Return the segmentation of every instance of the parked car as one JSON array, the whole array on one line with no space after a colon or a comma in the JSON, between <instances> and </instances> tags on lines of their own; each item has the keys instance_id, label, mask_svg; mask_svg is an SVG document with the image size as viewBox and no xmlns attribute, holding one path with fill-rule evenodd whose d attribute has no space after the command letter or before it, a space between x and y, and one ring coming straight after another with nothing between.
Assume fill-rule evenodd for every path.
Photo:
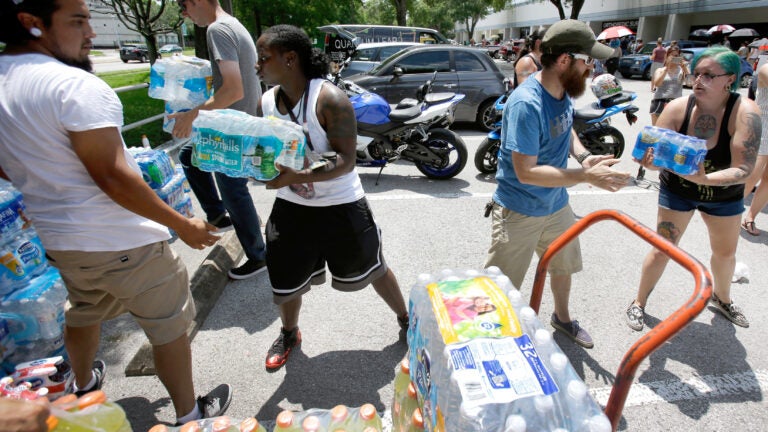
<instances>
[{"instance_id":1,"label":"parked car","mask_svg":"<svg viewBox=\"0 0 768 432\"><path fill-rule=\"evenodd\" d=\"M345 77L360 73L368 72L383 61L404 48L419 44L411 42L383 42L379 43L363 43L358 46L355 51L350 62L341 73L342 77Z\"/></svg>"},{"instance_id":2,"label":"parked car","mask_svg":"<svg viewBox=\"0 0 768 432\"><path fill-rule=\"evenodd\" d=\"M690 48L681 50L681 54L688 66L690 72L685 79L683 85L688 88L692 88L694 79L691 65L695 56L706 49L706 48ZM753 69L749 62L744 59L740 59L741 63L741 66L739 74L740 87L745 88L749 87L753 78Z\"/></svg>"},{"instance_id":3,"label":"parked car","mask_svg":"<svg viewBox=\"0 0 768 432\"><path fill-rule=\"evenodd\" d=\"M164 45L158 50L160 54L167 54L182 53L183 49L179 45L173 44L167 44L165 45Z\"/></svg>"},{"instance_id":4,"label":"parked car","mask_svg":"<svg viewBox=\"0 0 768 432\"><path fill-rule=\"evenodd\" d=\"M352 75L346 79L364 88L381 96L391 104L395 104L405 98L415 98L417 88L433 77L433 72L437 70L437 77L433 85L433 92L454 92L464 94L465 98L458 105L455 114L455 121L475 122L482 130L491 130L495 120L495 101L505 91L504 76L495 63L483 50L468 47L448 45L416 45L404 49L393 55L367 73Z\"/></svg>"},{"instance_id":5,"label":"parked car","mask_svg":"<svg viewBox=\"0 0 768 432\"><path fill-rule=\"evenodd\" d=\"M130 60L137 60L143 63L147 61L149 58L148 48L144 45L134 44L124 44L120 49L120 58L125 64Z\"/></svg>"},{"instance_id":6,"label":"parked car","mask_svg":"<svg viewBox=\"0 0 768 432\"><path fill-rule=\"evenodd\" d=\"M651 80L651 55L656 46L656 42L644 44L640 53L623 56L619 59L619 63L618 70L623 77L629 78L633 76L641 76L644 80ZM706 42L701 41L681 40L677 42L681 49L697 47L706 47ZM670 41L664 41L663 45L665 48L669 46Z\"/></svg>"}]
</instances>

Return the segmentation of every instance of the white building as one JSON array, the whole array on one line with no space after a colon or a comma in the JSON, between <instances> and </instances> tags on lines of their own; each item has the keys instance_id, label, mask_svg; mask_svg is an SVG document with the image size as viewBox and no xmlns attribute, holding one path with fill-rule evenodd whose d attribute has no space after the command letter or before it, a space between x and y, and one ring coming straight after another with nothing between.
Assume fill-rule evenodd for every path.
<instances>
[{"instance_id":1,"label":"white building","mask_svg":"<svg viewBox=\"0 0 768 432\"><path fill-rule=\"evenodd\" d=\"M125 27L115 15L114 11L100 0L89 0L87 1L91 15L91 26L96 34L93 43L96 48L117 48L124 43L135 43L146 44L142 35ZM173 33L156 35L158 47L166 44L178 44L178 39L177 35Z\"/></svg>"},{"instance_id":2,"label":"white building","mask_svg":"<svg viewBox=\"0 0 768 432\"><path fill-rule=\"evenodd\" d=\"M666 40L679 39L687 39L691 31L698 28L706 28L720 24L730 24L737 28L748 27L755 29L762 35L768 35L768 0L694 0L688 1L658 0L587 0L577 19L588 23L596 35L605 28L615 25L625 25L637 32L637 36L645 41L653 41L660 37ZM500 36L504 40L523 37L541 27L546 28L560 19L556 7L546 0L516 0L513 8L487 16L477 24L473 38L478 42L483 35L487 39ZM464 27L457 24L456 31L457 41L462 42L470 39ZM570 8L565 8L566 15L570 15Z\"/></svg>"}]
</instances>

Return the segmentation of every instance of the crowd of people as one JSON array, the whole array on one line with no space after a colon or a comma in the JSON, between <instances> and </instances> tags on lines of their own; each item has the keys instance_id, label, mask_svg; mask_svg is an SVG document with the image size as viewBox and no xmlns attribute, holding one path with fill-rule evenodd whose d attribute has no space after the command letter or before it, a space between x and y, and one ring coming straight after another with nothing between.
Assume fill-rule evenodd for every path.
<instances>
[{"instance_id":1,"label":"crowd of people","mask_svg":"<svg viewBox=\"0 0 768 432\"><path fill-rule=\"evenodd\" d=\"M330 69L327 57L315 49L305 31L290 25L272 25L255 42L241 24L222 9L217 0L177 0L183 15L206 27L215 95L191 111L174 115L174 136L187 137L199 111L230 107L257 116L272 116L303 125L308 150L303 169L279 166L279 175L265 186L278 192L262 238L260 221L244 179L199 171L190 162L191 147L183 150L179 160L208 221L183 217L160 200L144 181L120 134L122 106L114 91L92 73L88 56L94 35L86 0L0 0L0 40L6 44L0 63L0 175L20 189L52 265L60 271L69 295L65 316L65 344L75 378L74 391L79 395L102 387L107 369L97 357L102 322L127 312L136 319L152 345L157 374L172 400L178 424L225 413L234 390L224 383L197 399L192 378L192 359L187 330L196 313L185 266L168 246L169 227L188 245L199 250L216 244L222 229L233 226L247 257L245 263L228 271L232 279L243 279L267 270L281 321L280 333L267 351L264 365L269 371L281 368L302 340L298 322L304 293L325 282L328 270L334 290L355 291L370 285L392 311L402 337L409 324L408 310L397 279L384 258L381 231L369 206L355 166L356 131L354 110L347 96L324 79ZM615 56L617 48L598 42L587 23L565 19L528 38L528 50L515 65L515 89L504 108L496 189L489 207L493 222L485 266L498 266L519 290L534 254L540 254L575 221L566 187L583 182L615 193L629 183L630 175L613 167L620 159L587 151L573 130L573 99L583 94L596 62ZM768 110L768 70L761 69L757 103L737 95L739 55L724 47L708 49L693 61L690 72L681 61L679 47L663 48L651 84L654 95L651 110L652 124L707 140L709 151L699 173L685 176L661 172L657 232L677 244L696 210L700 212L709 232L715 286L711 302L734 324L747 328L749 322L729 294L740 227L754 229L754 218L739 224L749 186L761 178L754 173L768 158L761 132ZM555 304L550 325L583 347L591 348L595 341L569 312L572 273L582 270L581 245L574 239L552 259L548 271ZM641 331L646 303L667 262L666 255L651 250L644 263L638 293L626 311L629 327ZM0 399L0 430L43 430L47 406ZM695 76L692 96L681 97L682 78L689 73ZM637 163L655 170L651 148ZM327 162L318 170L309 167L322 153ZM272 87L261 95L261 80ZM567 168L570 155L580 166ZM630 49L643 49L640 38Z\"/></svg>"}]
</instances>

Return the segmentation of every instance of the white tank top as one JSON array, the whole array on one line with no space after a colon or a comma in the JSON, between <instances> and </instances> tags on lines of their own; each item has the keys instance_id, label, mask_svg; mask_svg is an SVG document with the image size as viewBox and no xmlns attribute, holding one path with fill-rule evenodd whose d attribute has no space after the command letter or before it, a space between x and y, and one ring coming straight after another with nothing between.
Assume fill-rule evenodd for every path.
<instances>
[{"instance_id":1,"label":"white tank top","mask_svg":"<svg viewBox=\"0 0 768 432\"><path fill-rule=\"evenodd\" d=\"M294 191L295 186L280 188L277 192L277 197L297 204L316 207L322 207L349 203L357 201L364 197L364 191L355 167L351 172L333 179L300 186L298 193ZM312 145L315 153L320 154L327 151L333 151L329 144L326 133L318 120L316 112L316 106L319 94L325 79L314 79L310 81L308 94L306 120ZM276 88L272 88L265 93L261 100L261 106L264 117L271 116L288 121L292 121L289 114L282 115L277 108L277 95ZM294 114L299 122L303 122L303 101L300 100L293 109ZM307 152L311 151L307 148Z\"/></svg>"},{"instance_id":2,"label":"white tank top","mask_svg":"<svg viewBox=\"0 0 768 432\"><path fill-rule=\"evenodd\" d=\"M762 131L761 142L758 155L768 155L768 88L762 88L758 87L756 94L756 102L760 108L761 114ZM758 79L756 76L752 79Z\"/></svg>"}]
</instances>

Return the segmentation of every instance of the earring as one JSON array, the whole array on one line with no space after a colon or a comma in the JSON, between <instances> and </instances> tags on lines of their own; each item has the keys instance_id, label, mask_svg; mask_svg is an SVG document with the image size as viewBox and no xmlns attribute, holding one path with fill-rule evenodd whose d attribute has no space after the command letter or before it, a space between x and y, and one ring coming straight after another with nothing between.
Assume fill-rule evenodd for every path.
<instances>
[{"instance_id":1,"label":"earring","mask_svg":"<svg viewBox=\"0 0 768 432\"><path fill-rule=\"evenodd\" d=\"M29 33L34 37L38 38L42 36L42 30L36 27L32 27L29 29Z\"/></svg>"}]
</instances>

